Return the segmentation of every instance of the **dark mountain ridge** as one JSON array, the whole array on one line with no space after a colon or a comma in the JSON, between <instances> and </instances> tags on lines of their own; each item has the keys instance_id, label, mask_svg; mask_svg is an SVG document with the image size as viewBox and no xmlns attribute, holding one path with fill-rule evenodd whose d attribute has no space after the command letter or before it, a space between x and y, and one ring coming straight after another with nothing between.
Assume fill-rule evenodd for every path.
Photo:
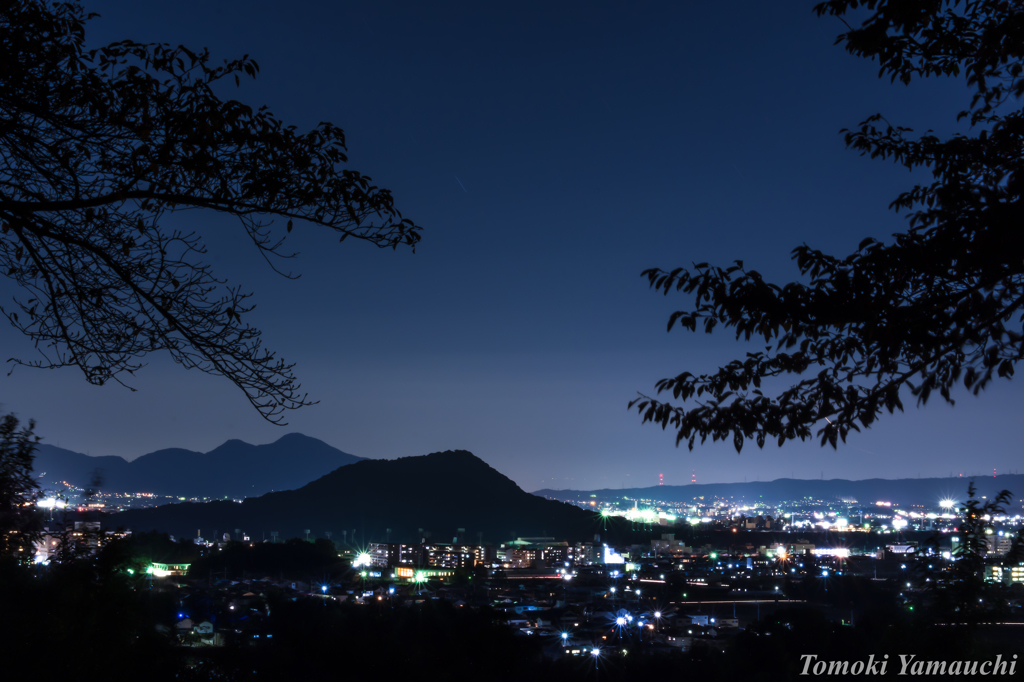
<instances>
[{"instance_id":1,"label":"dark mountain ridge","mask_svg":"<svg viewBox=\"0 0 1024 682\"><path fill-rule=\"evenodd\" d=\"M643 488L606 489L585 491L543 489L533 494L560 500L582 500L593 499L599 502L627 499L646 499L682 503L692 502L703 495L705 503L715 497L740 499L750 502L760 501L771 504L788 503L807 498L829 501L854 500L863 505L872 505L879 500L905 506L923 505L929 508L937 508L940 500L947 499L962 501L966 499L969 482L974 481L978 497L986 496L991 499L1002 490L1010 490L1018 501L1024 499L1024 474L1006 474L996 476L896 479L882 479L878 478L854 481L842 479L821 480L817 479L804 480L783 478L767 482L694 484L678 486L654 486Z\"/></svg>"},{"instance_id":2,"label":"dark mountain ridge","mask_svg":"<svg viewBox=\"0 0 1024 682\"><path fill-rule=\"evenodd\" d=\"M546 536L561 539L590 539L601 530L595 523L595 515L570 505L532 495L467 451L446 451L423 456L386 460L365 460L340 468L296 490L271 493L239 503L173 504L151 509L133 510L109 517L105 524L112 527L123 526L139 531L157 530L182 535L231 532L238 528L257 540L276 531L280 538L304 537L307 528L313 536L323 537L328 530L338 542L346 531L348 543L362 546L371 541L414 542L429 534L434 542L451 542L464 529L463 540L474 544L480 541L500 542L519 537Z\"/></svg>"},{"instance_id":3,"label":"dark mountain ridge","mask_svg":"<svg viewBox=\"0 0 1024 682\"><path fill-rule=\"evenodd\" d=\"M112 456L93 457L45 444L39 446L33 466L44 488L66 481L81 488L89 485L95 470L100 468L102 476L101 490L107 492L149 493L186 497L240 498L259 495L276 490L295 489L337 468L365 459L338 450L320 440L292 432L269 444L252 445L236 439L230 440L206 454L178 448L165 449L143 455L131 461Z\"/></svg>"}]
</instances>

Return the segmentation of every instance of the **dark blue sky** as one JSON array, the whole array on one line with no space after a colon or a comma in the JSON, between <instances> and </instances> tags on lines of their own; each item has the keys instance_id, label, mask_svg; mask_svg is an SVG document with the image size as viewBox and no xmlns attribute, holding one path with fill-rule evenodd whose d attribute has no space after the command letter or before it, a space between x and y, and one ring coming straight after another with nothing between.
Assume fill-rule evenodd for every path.
<instances>
[{"instance_id":1,"label":"dark blue sky","mask_svg":"<svg viewBox=\"0 0 1024 682\"><path fill-rule=\"evenodd\" d=\"M198 212L176 216L174 225L203 234L218 275L257 293L250 322L264 329L266 344L290 362L317 405L289 414L287 428L266 424L232 385L155 357L131 384L140 390L88 386L77 370L45 372L20 368L5 379L4 408L38 421L38 432L50 443L85 452L133 457L166 446L208 451L230 437L261 444L298 430L358 456L388 458L467 448L530 491L543 487L611 487L688 482L694 468L700 482L774 479L781 476L867 478L1001 471L1018 466L1021 385L1004 382L951 408L937 402L882 421L835 452L809 443L747 448L737 457L730 443L676 450L672 434L642 423L626 403L665 375L708 371L750 349L725 334L665 333L667 316L691 301L650 292L642 269L738 260L783 283L798 275L788 255L800 242L845 255L866 235L885 240L905 222L886 208L899 191L927 178L846 151L838 131L880 111L897 124L949 133L966 94L954 80L895 86L877 78L877 67L832 45L841 23L813 16L811 3L490 3L205 2L145 3L110 0L85 4L102 15L88 26L90 47L121 39L208 47L217 59L252 55L262 67L258 79L222 93L254 106L266 104L284 121L305 130L326 119L346 130L351 165L393 192L403 214L425 228L416 254L338 241L310 226L298 225L287 242L301 254L291 265L303 277L291 282L272 274L233 219ZM10 329L2 329L0 339L9 356L32 357L31 345ZM16 293L4 280L0 295Z\"/></svg>"}]
</instances>

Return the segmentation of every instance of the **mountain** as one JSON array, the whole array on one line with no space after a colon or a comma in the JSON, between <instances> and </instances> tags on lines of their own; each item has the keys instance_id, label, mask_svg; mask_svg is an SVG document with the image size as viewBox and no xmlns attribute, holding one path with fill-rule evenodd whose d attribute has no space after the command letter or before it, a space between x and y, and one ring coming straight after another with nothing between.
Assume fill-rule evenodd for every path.
<instances>
[{"instance_id":1,"label":"mountain","mask_svg":"<svg viewBox=\"0 0 1024 682\"><path fill-rule=\"evenodd\" d=\"M317 439L293 432L270 444L252 445L239 440L230 440L206 454L177 448L155 451L130 461L114 456L93 457L45 444L39 446L33 466L44 488L65 480L81 488L89 485L95 469L102 469L102 490L108 492L140 492L187 497L239 498L261 495L271 491L294 489L338 468L364 459L338 450Z\"/></svg>"},{"instance_id":2,"label":"mountain","mask_svg":"<svg viewBox=\"0 0 1024 682\"><path fill-rule=\"evenodd\" d=\"M606 489L586 491L544 489L533 493L548 498L565 501L593 500L597 502L631 500L653 500L682 503L692 502L703 496L705 504L717 497L774 504L791 502L809 497L821 500L855 500L861 504L872 505L877 501L891 502L906 507L910 505L923 505L930 509L937 508L940 500L947 499L962 501L966 498L969 483L973 480L978 490L977 497L987 496L990 500L1002 490L1010 490L1018 500L1024 498L1024 475L1006 474L995 477L987 476L942 478L846 480L842 479L819 480L779 479L767 482L700 484L624 489Z\"/></svg>"},{"instance_id":3,"label":"mountain","mask_svg":"<svg viewBox=\"0 0 1024 682\"><path fill-rule=\"evenodd\" d=\"M131 510L109 517L103 524L110 527L124 526L139 531L157 530L187 537L200 531L207 537L240 529L257 540L277 532L281 538L303 537L307 528L317 537L331 531L336 542L345 530L349 543L363 546L372 541L415 542L428 533L434 542L449 542L464 528L464 541L475 544L479 541L503 542L518 537L546 536L561 539L591 539L600 530L594 514L574 506L531 495L477 457L467 451L446 451L423 456L386 460L364 460L340 468L296 490L271 493L237 503L224 501L165 505L156 508Z\"/></svg>"}]
</instances>

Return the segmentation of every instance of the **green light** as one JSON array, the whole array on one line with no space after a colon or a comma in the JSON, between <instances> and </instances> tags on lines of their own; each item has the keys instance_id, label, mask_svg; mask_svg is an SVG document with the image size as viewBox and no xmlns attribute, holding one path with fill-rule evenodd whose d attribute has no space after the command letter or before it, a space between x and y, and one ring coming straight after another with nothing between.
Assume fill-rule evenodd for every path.
<instances>
[{"instance_id":1,"label":"green light","mask_svg":"<svg viewBox=\"0 0 1024 682\"><path fill-rule=\"evenodd\" d=\"M134 569L130 568L126 570L127 571L129 575L134 575L135 572Z\"/></svg>"},{"instance_id":2,"label":"green light","mask_svg":"<svg viewBox=\"0 0 1024 682\"><path fill-rule=\"evenodd\" d=\"M718 555L714 552L713 552L709 555L712 560L716 560Z\"/></svg>"},{"instance_id":3,"label":"green light","mask_svg":"<svg viewBox=\"0 0 1024 682\"><path fill-rule=\"evenodd\" d=\"M608 510L606 509L602 509L601 512L601 516L603 517L607 517L610 515Z\"/></svg>"}]
</instances>

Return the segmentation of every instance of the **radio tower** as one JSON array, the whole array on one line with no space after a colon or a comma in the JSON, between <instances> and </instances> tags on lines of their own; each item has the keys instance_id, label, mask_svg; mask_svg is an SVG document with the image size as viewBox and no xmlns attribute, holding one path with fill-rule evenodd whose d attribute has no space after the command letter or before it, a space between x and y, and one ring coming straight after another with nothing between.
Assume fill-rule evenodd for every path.
<instances>
[{"instance_id":1,"label":"radio tower","mask_svg":"<svg viewBox=\"0 0 1024 682\"><path fill-rule=\"evenodd\" d=\"M697 480L696 479L695 469L693 470L692 471L691 482L692 484L696 484Z\"/></svg>"},{"instance_id":2,"label":"radio tower","mask_svg":"<svg viewBox=\"0 0 1024 682\"><path fill-rule=\"evenodd\" d=\"M663 474L659 474L659 481L658 485L661 486L663 485Z\"/></svg>"}]
</instances>

